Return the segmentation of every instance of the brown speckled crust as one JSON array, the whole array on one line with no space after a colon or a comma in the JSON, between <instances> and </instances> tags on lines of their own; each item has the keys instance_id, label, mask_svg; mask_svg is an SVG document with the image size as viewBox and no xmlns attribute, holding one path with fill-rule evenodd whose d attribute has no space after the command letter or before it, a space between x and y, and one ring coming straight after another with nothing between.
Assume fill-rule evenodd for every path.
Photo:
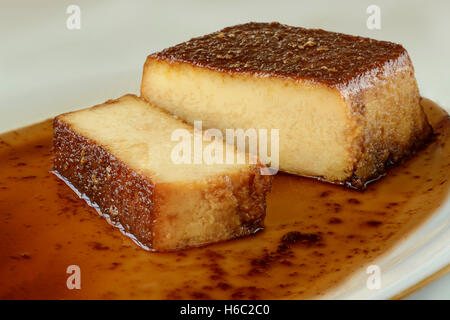
<instances>
[{"instance_id":1,"label":"brown speckled crust","mask_svg":"<svg viewBox=\"0 0 450 320\"><path fill-rule=\"evenodd\" d=\"M204 36L198 37L156 53L149 56L167 60L189 63L198 66L229 73L243 72L265 76L275 76L293 79L309 80L333 86L342 85L366 72L382 66L387 62L396 59L407 51L401 45L389 42L315 29L308 29L284 25L277 23L249 23L228 27L216 32Z\"/></svg>"},{"instance_id":2,"label":"brown speckled crust","mask_svg":"<svg viewBox=\"0 0 450 320\"><path fill-rule=\"evenodd\" d=\"M73 187L113 225L129 236L137 243L147 250L158 251L170 251L209 244L214 242L236 238L252 234L264 228L264 221L266 206L266 193L270 191L272 176L262 176L259 171L259 165L250 170L234 175L211 180L206 189L202 190L203 196L215 202L218 195L225 195L237 204L235 213L238 217L238 225L230 225L223 234L217 235L217 239L207 239L185 243L165 244L166 229L164 229L166 216L164 211L166 198L170 198L167 193L168 189L178 194L177 186L156 183L149 178L134 171L94 141L78 134L66 123L56 117L54 121L54 135L53 142L54 162L53 167L55 172ZM169 230L176 233L180 230ZM222 221L225 225L228 221Z\"/></svg>"},{"instance_id":3,"label":"brown speckled crust","mask_svg":"<svg viewBox=\"0 0 450 320\"><path fill-rule=\"evenodd\" d=\"M367 184L384 176L389 166L400 163L413 155L430 141L433 131L420 103L420 95L414 75L414 69L407 53L395 61L386 65L382 72L375 77L365 77L366 84L360 85L359 93L355 95L356 89L347 97L355 120L362 129L361 134L355 141L353 154L355 154L353 174L344 182L346 186L357 189L365 189ZM405 134L405 125L410 127Z\"/></svg>"},{"instance_id":4,"label":"brown speckled crust","mask_svg":"<svg viewBox=\"0 0 450 320\"><path fill-rule=\"evenodd\" d=\"M109 219L111 224L119 228L124 232L135 236L144 247L152 248L152 229L153 225L152 214L154 207L153 199L154 183L147 178L136 173L96 143L76 133L65 123L55 118L54 123L54 139L53 143L54 155L54 164L53 169L64 178L80 193L88 198L91 205L98 206L100 211L105 218Z\"/></svg>"}]
</instances>

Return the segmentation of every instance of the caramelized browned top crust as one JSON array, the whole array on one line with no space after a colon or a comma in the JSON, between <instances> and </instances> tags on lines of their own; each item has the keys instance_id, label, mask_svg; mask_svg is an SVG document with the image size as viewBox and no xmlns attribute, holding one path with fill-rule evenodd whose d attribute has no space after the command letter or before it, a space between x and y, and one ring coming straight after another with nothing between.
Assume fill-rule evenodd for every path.
<instances>
[{"instance_id":1,"label":"caramelized browned top crust","mask_svg":"<svg viewBox=\"0 0 450 320\"><path fill-rule=\"evenodd\" d=\"M217 32L193 39L151 55L153 57L173 61L186 62L194 65L224 72L243 72L267 76L275 76L296 79L304 79L329 85L343 84L370 70L381 67L388 62L392 62L407 51L400 45L389 42L315 29L308 29L284 25L277 23L250 23L228 27Z\"/></svg>"}]
</instances>

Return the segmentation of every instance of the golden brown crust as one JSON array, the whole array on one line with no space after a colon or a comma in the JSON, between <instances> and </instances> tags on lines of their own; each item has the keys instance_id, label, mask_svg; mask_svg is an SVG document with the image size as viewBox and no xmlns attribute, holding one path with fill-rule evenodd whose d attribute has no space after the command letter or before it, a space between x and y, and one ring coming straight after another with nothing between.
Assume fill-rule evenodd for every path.
<instances>
[{"instance_id":1,"label":"golden brown crust","mask_svg":"<svg viewBox=\"0 0 450 320\"><path fill-rule=\"evenodd\" d=\"M152 248L152 232L153 224L152 213L154 209L153 195L154 183L147 178L134 172L95 142L82 136L71 130L70 126L57 118L54 121L54 140L53 145L54 158L53 169L64 178L80 193L88 198L91 205L97 206L104 217L110 220L111 224L119 228L124 232L135 236L142 245L148 248Z\"/></svg>"},{"instance_id":2,"label":"golden brown crust","mask_svg":"<svg viewBox=\"0 0 450 320\"><path fill-rule=\"evenodd\" d=\"M216 32L204 36L198 37L151 55L149 57L176 62L185 62L196 66L229 73L248 73L263 76L283 77L298 80L307 80L332 86L344 85L357 78L362 74L382 67L388 62L396 59L407 51L401 45L389 42L315 29L308 29L289 26L277 23L250 23L228 27Z\"/></svg>"},{"instance_id":3,"label":"golden brown crust","mask_svg":"<svg viewBox=\"0 0 450 320\"><path fill-rule=\"evenodd\" d=\"M361 129L360 133L354 143L352 152L355 156L353 174L344 182L347 186L358 189L364 189L368 183L378 179L384 175L388 167L399 163L413 155L416 151L422 148L431 138L433 131L427 119L420 101L420 95L414 75L414 69L409 57L406 53L396 60L389 62L376 76L372 75L361 78L359 85L355 83L351 86L358 86L360 90L350 90L349 86L343 95L351 106L350 110L355 121Z\"/></svg>"}]
</instances>

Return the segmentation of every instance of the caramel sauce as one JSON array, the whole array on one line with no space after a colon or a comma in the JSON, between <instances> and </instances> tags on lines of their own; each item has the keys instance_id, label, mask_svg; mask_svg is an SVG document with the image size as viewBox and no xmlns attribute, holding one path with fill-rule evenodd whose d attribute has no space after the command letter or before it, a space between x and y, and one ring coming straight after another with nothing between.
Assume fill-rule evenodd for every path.
<instances>
[{"instance_id":1,"label":"caramel sauce","mask_svg":"<svg viewBox=\"0 0 450 320\"><path fill-rule=\"evenodd\" d=\"M406 50L401 45L390 42L326 31L319 29L309 29L284 25L276 22L268 23L259 23L252 22L228 27L219 31L189 40L149 56L159 59L163 59L173 62L183 62L197 66L228 73L245 73L294 79L304 79L332 86L345 85L353 79L369 71L376 73L373 69L383 69L385 65L393 62L403 56L403 60L409 60Z\"/></svg>"},{"instance_id":2,"label":"caramel sauce","mask_svg":"<svg viewBox=\"0 0 450 320\"><path fill-rule=\"evenodd\" d=\"M372 184L363 193L309 179L279 173L275 178L272 192L269 196L265 230L251 237L173 253L152 253L143 250L111 226L62 182L51 173L52 127L49 121L0 135L0 299L32 298L49 299L102 299L137 298L154 299L177 298L223 299L306 298L319 297L358 270L386 252L433 214L449 195L450 165L450 120L445 112L429 100L423 100L424 107L437 134L434 140L413 158L391 169L387 176ZM67 276L66 270L69 265L78 265L81 269L81 290L69 290L66 285Z\"/></svg>"}]
</instances>

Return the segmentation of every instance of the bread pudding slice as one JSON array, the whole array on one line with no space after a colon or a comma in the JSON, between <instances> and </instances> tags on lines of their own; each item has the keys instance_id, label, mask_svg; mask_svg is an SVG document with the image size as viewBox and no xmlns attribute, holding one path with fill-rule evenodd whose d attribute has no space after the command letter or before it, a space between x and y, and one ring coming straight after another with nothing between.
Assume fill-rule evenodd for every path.
<instances>
[{"instance_id":1,"label":"bread pudding slice","mask_svg":"<svg viewBox=\"0 0 450 320\"><path fill-rule=\"evenodd\" d=\"M156 251L169 251L198 246L249 235L263 229L266 205L265 198L270 188L270 176L260 174L261 164L205 164L175 164L170 155L177 142L170 138L174 130L180 129L193 130L191 126L153 105L147 103L132 95L127 95L87 109L60 115L54 119L54 172L68 183L106 218L113 225L119 228L145 248ZM224 146L222 141L214 140L210 142Z\"/></svg>"},{"instance_id":2,"label":"bread pudding slice","mask_svg":"<svg viewBox=\"0 0 450 320\"><path fill-rule=\"evenodd\" d=\"M419 102L420 97L411 61L406 50L398 44L315 29L306 29L274 23L248 23L231 27L182 43L149 56L145 64L141 89L141 97L179 116L189 122L201 119L206 127L224 129L231 128L279 129L279 160L280 170L299 175L316 177L329 182L347 185L359 189L365 187L366 183L383 175L388 165L396 163L413 153L427 141L432 131Z\"/></svg>"}]
</instances>

